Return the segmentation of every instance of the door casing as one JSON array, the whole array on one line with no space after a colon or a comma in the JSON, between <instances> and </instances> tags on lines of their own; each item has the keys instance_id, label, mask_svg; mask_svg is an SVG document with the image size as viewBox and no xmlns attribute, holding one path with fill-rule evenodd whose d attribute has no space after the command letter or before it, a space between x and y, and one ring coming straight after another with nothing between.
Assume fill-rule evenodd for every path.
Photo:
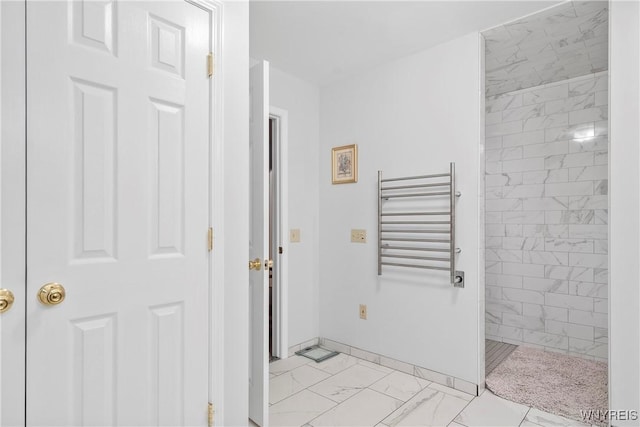
<instances>
[{"instance_id":1,"label":"door casing","mask_svg":"<svg viewBox=\"0 0 640 427\"><path fill-rule=\"evenodd\" d=\"M271 225L274 231L270 249L274 255L274 316L274 356L283 359L288 357L288 267L288 255L289 249L287 244L288 222L288 111L277 107L270 106L269 118L274 120L276 137L274 140L272 149L274 161L273 171L275 180L274 191L275 216L271 220ZM283 251L280 255L278 247L283 247Z\"/></svg>"}]
</instances>

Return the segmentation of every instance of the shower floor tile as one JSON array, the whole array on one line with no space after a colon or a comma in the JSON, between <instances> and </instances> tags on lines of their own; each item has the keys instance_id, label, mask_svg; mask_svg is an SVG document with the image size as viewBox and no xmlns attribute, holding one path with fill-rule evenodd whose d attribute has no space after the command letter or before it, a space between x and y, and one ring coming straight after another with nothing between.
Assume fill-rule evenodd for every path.
<instances>
[{"instance_id":1,"label":"shower floor tile","mask_svg":"<svg viewBox=\"0 0 640 427\"><path fill-rule=\"evenodd\" d=\"M519 346L511 344L486 339L485 342L485 376L489 375L492 371L514 351Z\"/></svg>"}]
</instances>

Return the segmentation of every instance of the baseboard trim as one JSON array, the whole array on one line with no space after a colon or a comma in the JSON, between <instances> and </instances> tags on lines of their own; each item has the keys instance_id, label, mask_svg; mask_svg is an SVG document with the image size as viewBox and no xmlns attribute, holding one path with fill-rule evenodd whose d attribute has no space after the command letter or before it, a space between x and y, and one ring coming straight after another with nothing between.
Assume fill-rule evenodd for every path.
<instances>
[{"instance_id":1,"label":"baseboard trim","mask_svg":"<svg viewBox=\"0 0 640 427\"><path fill-rule=\"evenodd\" d=\"M328 349L338 351L358 358L412 375L439 384L455 389L474 396L479 396L479 385L448 375L415 365L394 359L342 343L325 338L319 337L308 341L289 347L289 356L294 355L296 351L314 345L319 345Z\"/></svg>"}]
</instances>

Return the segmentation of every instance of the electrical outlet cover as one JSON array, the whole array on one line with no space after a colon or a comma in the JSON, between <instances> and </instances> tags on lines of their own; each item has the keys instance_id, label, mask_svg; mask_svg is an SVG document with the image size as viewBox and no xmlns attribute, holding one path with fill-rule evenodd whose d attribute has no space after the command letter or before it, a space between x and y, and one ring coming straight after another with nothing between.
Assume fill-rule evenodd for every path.
<instances>
[{"instance_id":1,"label":"electrical outlet cover","mask_svg":"<svg viewBox=\"0 0 640 427\"><path fill-rule=\"evenodd\" d=\"M363 304L360 304L359 309L359 314L360 318L366 320L367 318L367 306Z\"/></svg>"}]
</instances>

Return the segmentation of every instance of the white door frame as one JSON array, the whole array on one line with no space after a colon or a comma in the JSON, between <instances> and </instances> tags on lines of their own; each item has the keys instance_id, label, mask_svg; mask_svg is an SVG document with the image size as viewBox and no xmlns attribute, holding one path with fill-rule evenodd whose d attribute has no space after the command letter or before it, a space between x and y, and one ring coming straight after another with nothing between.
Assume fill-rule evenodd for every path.
<instances>
[{"instance_id":1,"label":"white door frame","mask_svg":"<svg viewBox=\"0 0 640 427\"><path fill-rule=\"evenodd\" d=\"M274 194L275 218L271 219L273 234L271 251L275 258L273 275L274 281L273 320L273 355L283 360L288 357L288 269L288 248L285 244L288 233L288 120L288 111L274 106L270 106L269 118L274 120L275 137L272 150L273 160ZM279 254L278 247L283 247L283 253Z\"/></svg>"},{"instance_id":2,"label":"white door frame","mask_svg":"<svg viewBox=\"0 0 640 427\"><path fill-rule=\"evenodd\" d=\"M479 98L480 111L477 113L480 115L479 126L479 140L481 145L478 155L477 161L479 162L478 193L480 196L478 204L478 214L480 221L480 226L478 232L479 252L478 299L478 364L477 368L478 376L477 380L478 388L478 396L482 393L486 386L486 356L485 352L486 342L485 338L486 334L485 292L486 288L486 263L485 226L486 222L485 185L485 175L486 171L485 158L486 145L485 126L485 105L486 101L485 92L485 80L486 76L485 63L485 39L482 33L478 33L479 65L480 90L478 94Z\"/></svg>"},{"instance_id":3,"label":"white door frame","mask_svg":"<svg viewBox=\"0 0 640 427\"><path fill-rule=\"evenodd\" d=\"M223 23L223 3L219 0L184 0L210 11L210 51L213 55L214 61L214 74L211 80L210 89L210 106L211 112L210 133L209 187L210 191L209 223L213 231L212 237L213 249L210 253L209 274L209 330L209 401L215 413L215 418L220 424L224 424L224 313L224 285L225 281L224 256L224 168L223 157L224 153L223 128L223 76L222 72L223 54L222 45Z\"/></svg>"},{"instance_id":4,"label":"white door frame","mask_svg":"<svg viewBox=\"0 0 640 427\"><path fill-rule=\"evenodd\" d=\"M0 331L23 332L14 334L0 334L0 373L2 380L0 387L0 426L24 425L25 353L24 331L26 326L25 309L26 288L25 267L25 247L26 225L25 221L26 133L25 98L26 80L25 58L26 51L25 2L1 2L0 7L0 22L14 23L10 25L0 25L0 88L3 96L0 105L0 120L2 132L0 136L0 230L5 225L0 243L0 287L10 288L16 299L11 310L0 317ZM209 401L215 404L217 422L224 424L224 350L224 210L223 115L222 45L223 3L219 0L184 0L210 13L210 49L214 56L216 71L210 85L210 168L208 177L211 191L209 213L210 223L215 233L214 249L210 254L209 289L209 318L205 320L209 325ZM2 48L2 40L11 40L11 45L5 43L6 50ZM13 342L16 336L21 339L22 344ZM10 92L5 91L4 86L13 88ZM21 139L22 144L14 143Z\"/></svg>"}]
</instances>

